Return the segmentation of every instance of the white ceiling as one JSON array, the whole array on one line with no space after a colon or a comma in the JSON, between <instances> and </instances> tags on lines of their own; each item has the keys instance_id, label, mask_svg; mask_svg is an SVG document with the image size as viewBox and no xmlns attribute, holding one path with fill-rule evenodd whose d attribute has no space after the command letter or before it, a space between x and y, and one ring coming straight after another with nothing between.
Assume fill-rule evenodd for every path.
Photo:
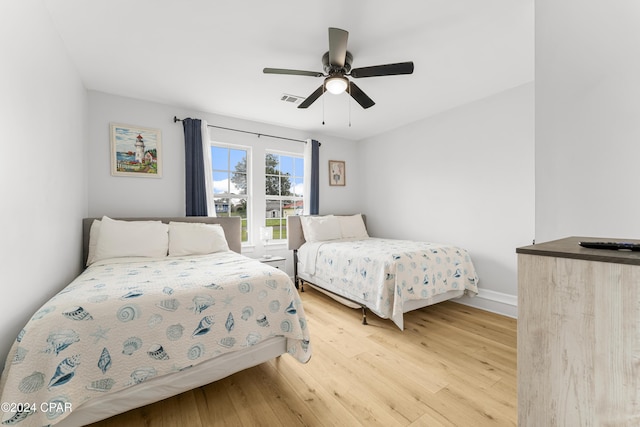
<instances>
[{"instance_id":1,"label":"white ceiling","mask_svg":"<svg viewBox=\"0 0 640 427\"><path fill-rule=\"evenodd\" d=\"M251 0L237 1L193 0L44 0L55 25L87 89L169 104L185 108L359 140L533 80L534 70L534 0L528 0L348 0ZM346 94L336 95L326 94L305 110L280 100L283 93L306 97L322 84L322 78L262 74L263 67L322 71L321 57L328 49L328 26L349 30L348 50L354 55L353 68L413 60L416 69L412 75L363 78L357 80L358 86L377 103L365 111Z\"/></svg>"}]
</instances>

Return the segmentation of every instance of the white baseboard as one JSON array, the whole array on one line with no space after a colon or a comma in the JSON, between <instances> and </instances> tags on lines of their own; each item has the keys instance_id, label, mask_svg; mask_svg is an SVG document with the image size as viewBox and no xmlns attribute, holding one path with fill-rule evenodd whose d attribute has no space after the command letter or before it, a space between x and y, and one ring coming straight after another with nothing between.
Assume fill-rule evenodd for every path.
<instances>
[{"instance_id":1,"label":"white baseboard","mask_svg":"<svg viewBox=\"0 0 640 427\"><path fill-rule=\"evenodd\" d=\"M479 288L479 294L473 297L465 296L453 299L450 301L470 306L509 317L513 318L517 318L517 296L494 291L485 289ZM291 280L293 281L293 276L291 276Z\"/></svg>"},{"instance_id":2,"label":"white baseboard","mask_svg":"<svg viewBox=\"0 0 640 427\"><path fill-rule=\"evenodd\" d=\"M513 318L517 318L517 296L480 288L479 289L479 294L473 297L465 296L451 301L481 309L506 316Z\"/></svg>"}]
</instances>

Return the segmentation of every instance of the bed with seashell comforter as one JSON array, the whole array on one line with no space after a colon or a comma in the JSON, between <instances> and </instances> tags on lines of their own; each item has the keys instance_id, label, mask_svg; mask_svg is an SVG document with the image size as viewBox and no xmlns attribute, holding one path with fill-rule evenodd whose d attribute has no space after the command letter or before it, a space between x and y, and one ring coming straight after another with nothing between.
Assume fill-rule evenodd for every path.
<instances>
[{"instance_id":1,"label":"bed with seashell comforter","mask_svg":"<svg viewBox=\"0 0 640 427\"><path fill-rule=\"evenodd\" d=\"M391 319L400 330L404 329L403 316L406 312L465 295L473 296L478 293L478 277L469 253L463 248L448 244L392 239L384 239L369 237L362 214L351 215L290 216L287 221L288 247L294 251L295 277L301 288L305 282L340 302L354 308L361 308L363 313L363 324L367 324L365 307L381 318Z\"/></svg>"},{"instance_id":2,"label":"bed with seashell comforter","mask_svg":"<svg viewBox=\"0 0 640 427\"><path fill-rule=\"evenodd\" d=\"M255 351L265 344L277 347L276 355L286 352L304 364L310 359L311 352L303 307L291 280L284 272L228 250L204 255L112 258L94 262L78 277L39 309L21 331L14 344L2 376L2 401L15 403L14 407L3 409L3 423L24 426L44 426L73 421L70 425L86 424L181 392L209 382L208 376L219 379L236 371L262 362L262 356ZM220 359L231 360L231 368L220 368L207 364ZM254 351L249 362L238 364L233 360L248 351ZM116 404L109 403L109 395L121 396ZM89 417L72 417L85 409Z\"/></svg>"}]
</instances>

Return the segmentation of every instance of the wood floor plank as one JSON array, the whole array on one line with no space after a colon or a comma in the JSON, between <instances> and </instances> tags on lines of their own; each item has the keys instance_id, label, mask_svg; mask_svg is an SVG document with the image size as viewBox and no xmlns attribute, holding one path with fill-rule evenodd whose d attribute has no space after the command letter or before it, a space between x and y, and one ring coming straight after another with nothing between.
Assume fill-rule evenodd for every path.
<instances>
[{"instance_id":1,"label":"wood floor plank","mask_svg":"<svg viewBox=\"0 0 640 427\"><path fill-rule=\"evenodd\" d=\"M439 414L435 413L427 412L420 417L420 418L409 425L409 427L459 427L447 420L442 418Z\"/></svg>"},{"instance_id":2,"label":"wood floor plank","mask_svg":"<svg viewBox=\"0 0 640 427\"><path fill-rule=\"evenodd\" d=\"M323 344L330 346L334 351L339 353L346 357L351 357L368 350L373 350L373 344L365 340L355 340L353 335L344 329L339 327L333 323L318 321L310 317L308 323L310 332L313 339L313 330L320 336L328 336L323 340Z\"/></svg>"},{"instance_id":3,"label":"wood floor plank","mask_svg":"<svg viewBox=\"0 0 640 427\"><path fill-rule=\"evenodd\" d=\"M319 357L313 361L320 366L319 370L310 374L319 375L317 379L323 381L322 387L334 395L334 400L338 402L353 414L356 418L367 421L368 425L390 426L407 424L407 418L389 405L386 393L386 386L381 382L376 380L366 369L339 353L334 352L329 346L315 346L314 355ZM373 382L375 389L380 392L375 395L369 393Z\"/></svg>"},{"instance_id":4,"label":"wood floor plank","mask_svg":"<svg viewBox=\"0 0 640 427\"><path fill-rule=\"evenodd\" d=\"M472 335L481 340L490 340L491 342L503 344L508 347L512 347L516 342L516 338L512 331L501 328L496 328L477 319L468 318L459 319L455 317L456 313L445 308L442 310L434 311L427 308L411 313L410 319L417 322L423 322L436 323L446 330L458 330Z\"/></svg>"},{"instance_id":5,"label":"wood floor plank","mask_svg":"<svg viewBox=\"0 0 640 427\"><path fill-rule=\"evenodd\" d=\"M369 378L375 378L377 382L381 383L386 390L384 395L386 404L395 411L397 411L404 415L411 422L415 421L423 415L425 404L423 400L430 398L429 392L424 385L416 381L410 377L391 369L386 369L386 366L380 363L379 357L368 353L364 353L354 358L354 362L362 365L364 369L369 373ZM376 386L377 384L369 382L368 387Z\"/></svg>"},{"instance_id":6,"label":"wood floor plank","mask_svg":"<svg viewBox=\"0 0 640 427\"><path fill-rule=\"evenodd\" d=\"M447 383L456 378L471 378L478 387L488 387L499 381L502 377L494 372L494 370L473 357L462 353L458 349L444 346L430 338L426 339L411 333L405 330L402 335L407 334L401 344L397 345L398 350L402 352L404 357L411 361L416 370L427 370L447 379ZM372 335L371 339L382 339L384 338Z\"/></svg>"},{"instance_id":7,"label":"wood floor plank","mask_svg":"<svg viewBox=\"0 0 640 427\"><path fill-rule=\"evenodd\" d=\"M457 406L465 409L458 412L466 415L465 420L458 425L494 426L498 425L505 426L516 426L516 417L511 416L505 408L497 402L490 399L486 399L486 393L480 391L469 393L468 388L459 389L453 385L438 392L439 397L444 401L449 402L456 402Z\"/></svg>"},{"instance_id":8,"label":"wood floor plank","mask_svg":"<svg viewBox=\"0 0 640 427\"><path fill-rule=\"evenodd\" d=\"M246 372L231 378L231 384L226 390L232 404L240 418L241 425L254 426L276 426L281 425L278 416L274 411L269 402L272 401L272 396L268 395L263 388L264 384L254 380L254 374L248 382Z\"/></svg>"},{"instance_id":9,"label":"wood floor plank","mask_svg":"<svg viewBox=\"0 0 640 427\"><path fill-rule=\"evenodd\" d=\"M368 313L367 319L369 328L363 328L361 310L348 307L337 303L327 296L316 291L312 291L315 295L312 297L321 303L320 304L311 306L307 316L313 321L317 321L324 325L333 325L338 328L335 332L339 334L341 333L350 335L350 337L365 337L370 335L380 328L399 331L399 330L389 319L382 319Z\"/></svg>"},{"instance_id":10,"label":"wood floor plank","mask_svg":"<svg viewBox=\"0 0 640 427\"><path fill-rule=\"evenodd\" d=\"M473 355L479 359L485 360L486 362L493 361L497 369L502 370L510 370L510 373L515 374L516 368L516 357L515 348L516 342L514 341L510 345L504 345L489 338L470 331L470 329L458 326L451 325L449 321L440 321L440 315L434 320L431 314L421 313L417 318L421 321L416 323L419 327L412 329L422 336L428 333L431 337L436 339L438 343L448 344ZM460 338L465 337L463 347L460 347ZM424 331L419 329L424 327ZM438 325L437 329L434 325Z\"/></svg>"},{"instance_id":11,"label":"wood floor plank","mask_svg":"<svg viewBox=\"0 0 640 427\"><path fill-rule=\"evenodd\" d=\"M395 368L402 371L406 375L410 376L420 383L429 392L434 393L446 386L449 382L448 373L445 364L442 363L440 358L435 358L430 354L424 352L422 348L413 346L406 346L400 341L380 335L372 335L369 339L379 343L385 350L375 352L383 359L381 363L384 368Z\"/></svg>"},{"instance_id":12,"label":"wood floor plank","mask_svg":"<svg viewBox=\"0 0 640 427\"><path fill-rule=\"evenodd\" d=\"M354 414L336 401L336 396L326 384L322 380L318 381L316 377L322 378L321 372L322 366L316 362L317 358L312 357L312 360L306 365L302 365L293 360L280 358L276 363L277 369L289 384L292 390L299 395L304 404L309 407L317 419L321 420L321 426L333 426L337 427L353 425L354 426L360 425L358 420ZM321 373L315 375L311 374L314 370Z\"/></svg>"},{"instance_id":13,"label":"wood floor plank","mask_svg":"<svg viewBox=\"0 0 640 427\"><path fill-rule=\"evenodd\" d=\"M431 427L474 426L515 426L517 421L516 344L516 320L452 302L445 302L405 314L405 330L401 331L390 321L368 313L369 326L362 326L360 311L345 307L313 289L307 288L301 295L308 319L313 356L306 365L287 355L175 397L122 414L92 425L98 427L147 426L151 427L268 425L273 426L427 426Z\"/></svg>"},{"instance_id":14,"label":"wood floor plank","mask_svg":"<svg viewBox=\"0 0 640 427\"><path fill-rule=\"evenodd\" d=\"M474 338L460 334L460 336L449 336L446 334L438 334L432 329L425 328L423 331L418 331L406 330L402 333L411 336L413 339L405 341L405 346L420 348L431 357L439 359L447 368L448 372L454 373L457 372L463 375L473 377L480 383L488 386L498 381L502 377L496 371L497 366L491 365L489 361L478 358L476 353L477 345L474 347Z\"/></svg>"},{"instance_id":15,"label":"wood floor plank","mask_svg":"<svg viewBox=\"0 0 640 427\"><path fill-rule=\"evenodd\" d=\"M196 405L203 426L214 426L228 427L240 425L240 418L234 407L230 396L223 390L231 384L229 377L219 381L194 390Z\"/></svg>"},{"instance_id":16,"label":"wood floor plank","mask_svg":"<svg viewBox=\"0 0 640 427\"><path fill-rule=\"evenodd\" d=\"M263 368L262 373L272 379L267 383L272 389L277 400L274 405L278 414L282 414L288 412L290 416L295 418L297 422L292 422L288 425L313 426L322 425L322 422L300 395L284 377L280 368L283 365L278 362L283 359L279 358L272 362L263 364Z\"/></svg>"},{"instance_id":17,"label":"wood floor plank","mask_svg":"<svg viewBox=\"0 0 640 427\"><path fill-rule=\"evenodd\" d=\"M195 395L193 392L186 392L177 396L173 399L169 399L160 403L162 422L163 426L170 426L181 425L193 427L202 427L202 425L199 413L197 409ZM183 410L183 408L191 408L188 410Z\"/></svg>"}]
</instances>

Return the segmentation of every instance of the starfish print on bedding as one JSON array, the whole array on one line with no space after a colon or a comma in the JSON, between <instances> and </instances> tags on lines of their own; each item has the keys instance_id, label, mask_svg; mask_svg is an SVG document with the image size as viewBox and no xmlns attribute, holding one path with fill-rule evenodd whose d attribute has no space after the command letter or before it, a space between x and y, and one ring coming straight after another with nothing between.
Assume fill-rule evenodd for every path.
<instances>
[{"instance_id":1,"label":"starfish print on bedding","mask_svg":"<svg viewBox=\"0 0 640 427\"><path fill-rule=\"evenodd\" d=\"M94 343L95 344L99 342L101 338L102 339L108 340L107 333L112 328L108 328L104 329L103 328L99 326L97 330L93 333L89 334L95 338Z\"/></svg>"},{"instance_id":2,"label":"starfish print on bedding","mask_svg":"<svg viewBox=\"0 0 640 427\"><path fill-rule=\"evenodd\" d=\"M225 306L225 307L229 306L232 302L234 298L234 297L228 295L224 298L223 302Z\"/></svg>"}]
</instances>

